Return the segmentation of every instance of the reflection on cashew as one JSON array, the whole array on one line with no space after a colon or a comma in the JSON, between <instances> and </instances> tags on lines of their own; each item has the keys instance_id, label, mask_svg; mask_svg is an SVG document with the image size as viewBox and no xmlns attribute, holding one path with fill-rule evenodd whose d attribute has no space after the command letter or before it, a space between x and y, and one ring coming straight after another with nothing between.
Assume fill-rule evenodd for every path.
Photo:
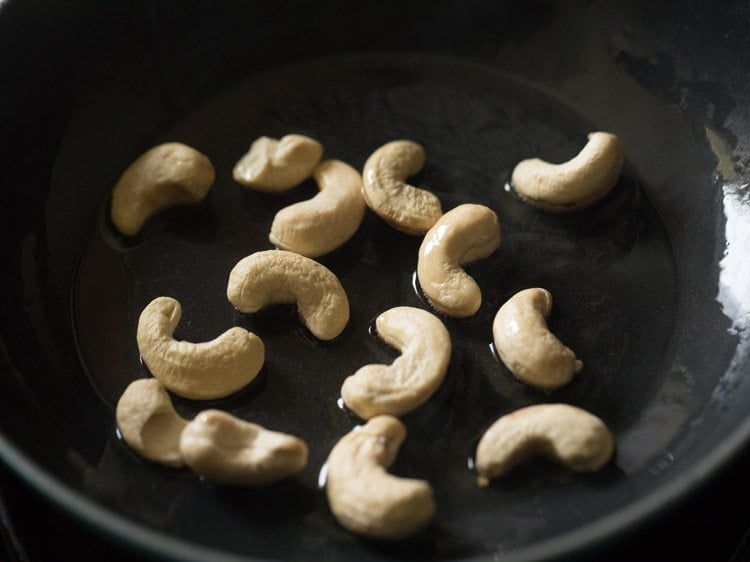
<instances>
[{"instance_id":1,"label":"reflection on cashew","mask_svg":"<svg viewBox=\"0 0 750 562\"><path fill-rule=\"evenodd\" d=\"M552 297L548 290L540 288L533 288L519 291L505 303L498 311L493 322L493 338L498 355L509 370L519 379L538 388L548 390L557 388L569 382L575 374L582 370L584 364L577 359L573 351L564 345L549 330L545 320L552 308Z\"/></svg>"},{"instance_id":2,"label":"reflection on cashew","mask_svg":"<svg viewBox=\"0 0 750 562\"><path fill-rule=\"evenodd\" d=\"M238 327L231 328L212 341L200 343L178 341L173 338L173 333L181 318L181 307L178 301L169 297L156 297L142 312L139 319L137 333L138 346L142 359L155 378L168 389L183 397L197 399L211 399L223 397L238 391L254 379L264 363L265 351L263 343L256 335Z\"/></svg>"},{"instance_id":3,"label":"reflection on cashew","mask_svg":"<svg viewBox=\"0 0 750 562\"><path fill-rule=\"evenodd\" d=\"M476 313L482 302L481 290L475 281L460 266L488 257L499 247L501 239L500 226L496 214L485 206L473 204L464 204L455 208L441 217L426 235L419 249L417 273L422 290L433 306L448 315L455 317L468 317Z\"/></svg>"},{"instance_id":4,"label":"reflection on cashew","mask_svg":"<svg viewBox=\"0 0 750 562\"><path fill-rule=\"evenodd\" d=\"M252 486L269 484L298 473L307 465L308 448L305 442L293 436L268 430L256 424L250 423L218 410L204 410L184 428L179 441L179 449L185 463L195 472L212 481L223 484Z\"/></svg>"},{"instance_id":5,"label":"reflection on cashew","mask_svg":"<svg viewBox=\"0 0 750 562\"><path fill-rule=\"evenodd\" d=\"M318 339L327 340L335 338L342 332L349 320L349 303L343 288L334 274L318 262L295 253L279 250L268 250L254 253L240 260L230 272L227 290L227 299L242 313L253 313L267 306L278 303L296 303L300 319Z\"/></svg>"},{"instance_id":6,"label":"reflection on cashew","mask_svg":"<svg viewBox=\"0 0 750 562\"><path fill-rule=\"evenodd\" d=\"M451 341L448 331L440 320L429 312L417 308L401 306L391 309L379 315L375 322L378 336L389 345L401 351L401 355L390 365L372 364L366 365L344 381L341 392L345 404L358 415L365 419L384 414L399 416L411 411L424 403L440 386L445 376L451 354Z\"/></svg>"},{"instance_id":7,"label":"reflection on cashew","mask_svg":"<svg viewBox=\"0 0 750 562\"><path fill-rule=\"evenodd\" d=\"M378 416L344 436L335 446L329 456L327 464L327 495L331 511L342 526L355 533L372 538L395 539L407 537L423 529L430 523L435 511L435 504L430 486L426 481L396 477L388 473L387 469L391 466L406 435L405 427L398 419L390 416Z\"/></svg>"},{"instance_id":8,"label":"reflection on cashew","mask_svg":"<svg viewBox=\"0 0 750 562\"><path fill-rule=\"evenodd\" d=\"M420 235L428 231L442 214L440 201L434 194L406 183L405 179L420 171L425 164L425 153L422 146L410 140L398 140L387 143L376 150L366 161L363 171L363 192L367 205L386 222L395 228L409 234Z\"/></svg>"},{"instance_id":9,"label":"reflection on cashew","mask_svg":"<svg viewBox=\"0 0 750 562\"><path fill-rule=\"evenodd\" d=\"M180 435L187 423L175 410L167 393L157 379L139 379L130 384L118 401L116 409L116 419L122 438L129 446L146 459L172 467L179 467L184 464L179 450Z\"/></svg>"},{"instance_id":10,"label":"reflection on cashew","mask_svg":"<svg viewBox=\"0 0 750 562\"><path fill-rule=\"evenodd\" d=\"M523 408L501 417L484 433L477 447L475 463L479 475L478 483L487 486L489 479L500 477L527 458L536 455L551 457L576 472L591 472L599 470L608 462L614 452L614 441L613 436L601 419L579 408L564 404L541 404Z\"/></svg>"},{"instance_id":11,"label":"reflection on cashew","mask_svg":"<svg viewBox=\"0 0 750 562\"><path fill-rule=\"evenodd\" d=\"M270 137L262 136L253 142L248 152L238 161L233 170L233 178L240 184L265 192L278 192L288 190L310 177L315 167L321 159L323 152L323 147L318 141L302 135L292 134L283 137L279 140Z\"/></svg>"},{"instance_id":12,"label":"reflection on cashew","mask_svg":"<svg viewBox=\"0 0 750 562\"><path fill-rule=\"evenodd\" d=\"M345 243L358 229L364 216L366 206L362 193L362 180L360 174L346 163L336 160L327 160L316 167L313 175L321 192L309 200L300 202L280 210L276 215L272 224L269 240L278 247L312 258L331 252Z\"/></svg>"},{"instance_id":13,"label":"reflection on cashew","mask_svg":"<svg viewBox=\"0 0 750 562\"><path fill-rule=\"evenodd\" d=\"M210 161L206 156L192 148L180 143L165 143L150 149L133 162L120 177L112 192L111 219L118 231L128 236L135 236L150 218L163 209L180 204L197 203L206 197L215 178L215 171Z\"/></svg>"},{"instance_id":14,"label":"reflection on cashew","mask_svg":"<svg viewBox=\"0 0 750 562\"><path fill-rule=\"evenodd\" d=\"M512 173L511 183L518 194L528 202L550 211L559 212L574 211L592 205L601 199L614 187L620 174L624 159L623 151L617 136L604 132L593 132L588 135L588 142L577 156L567 162L560 164L552 164L537 158L520 161Z\"/></svg>"}]
</instances>

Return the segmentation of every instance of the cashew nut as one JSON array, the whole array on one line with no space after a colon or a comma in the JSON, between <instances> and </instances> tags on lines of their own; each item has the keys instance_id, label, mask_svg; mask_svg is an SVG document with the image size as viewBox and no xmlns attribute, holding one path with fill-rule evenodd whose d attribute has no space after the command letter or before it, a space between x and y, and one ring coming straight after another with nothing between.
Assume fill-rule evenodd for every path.
<instances>
[{"instance_id":1,"label":"cashew nut","mask_svg":"<svg viewBox=\"0 0 750 562\"><path fill-rule=\"evenodd\" d=\"M553 302L550 292L541 288L532 288L519 291L500 307L493 321L493 338L498 355L506 366L518 379L541 389L554 389L570 382L574 374L579 373L583 367L583 363L577 359L573 351L564 345L549 330L545 320L551 310Z\"/></svg>"},{"instance_id":2,"label":"cashew nut","mask_svg":"<svg viewBox=\"0 0 750 562\"><path fill-rule=\"evenodd\" d=\"M142 312L139 319L137 333L138 348L144 362L155 378L168 389L183 397L195 399L212 399L227 396L249 384L256 376L264 363L265 351L263 343L256 335L238 327L231 328L212 341L201 343L193 343L175 340L172 335L181 317L181 307L178 301L169 297L156 297Z\"/></svg>"},{"instance_id":3,"label":"cashew nut","mask_svg":"<svg viewBox=\"0 0 750 562\"><path fill-rule=\"evenodd\" d=\"M358 415L365 419L384 414L399 416L413 410L427 401L443 382L451 354L451 341L448 331L440 320L431 313L417 308L403 306L390 309L376 318L376 328L379 336L389 345L401 351L401 355L390 365L375 364L365 365L344 381L341 392L345 404Z\"/></svg>"},{"instance_id":4,"label":"cashew nut","mask_svg":"<svg viewBox=\"0 0 750 562\"><path fill-rule=\"evenodd\" d=\"M180 435L187 423L175 410L167 393L157 379L140 379L131 383L119 399L116 409L116 420L122 437L127 444L146 459L169 466L178 467L184 465L179 450Z\"/></svg>"},{"instance_id":5,"label":"cashew nut","mask_svg":"<svg viewBox=\"0 0 750 562\"><path fill-rule=\"evenodd\" d=\"M127 236L134 236L151 217L163 209L180 204L199 202L206 197L215 178L215 171L210 161L206 156L192 148L180 143L165 143L157 146L147 151L133 162L120 177L113 189L111 207L111 218L118 231Z\"/></svg>"},{"instance_id":6,"label":"cashew nut","mask_svg":"<svg viewBox=\"0 0 750 562\"><path fill-rule=\"evenodd\" d=\"M320 191L314 198L284 208L277 213L272 224L269 240L278 247L312 258L331 252L345 243L358 229L364 216L366 206L362 194L362 180L360 174L346 163L336 160L327 160L316 167L313 175Z\"/></svg>"},{"instance_id":7,"label":"cashew nut","mask_svg":"<svg viewBox=\"0 0 750 562\"><path fill-rule=\"evenodd\" d=\"M233 178L240 184L265 192L278 192L287 190L299 184L309 178L322 156L323 148L319 142L306 136L295 134L291 134L283 137L279 140L265 136L261 136L253 142L248 152L238 161L233 170Z\"/></svg>"},{"instance_id":8,"label":"cashew nut","mask_svg":"<svg viewBox=\"0 0 750 562\"><path fill-rule=\"evenodd\" d=\"M422 146L410 140L396 140L381 146L366 161L363 172L363 195L368 206L386 222L395 228L409 234L422 235L442 216L441 204L437 196L425 190L417 188L405 182L406 178L417 173L423 168L425 161L425 152Z\"/></svg>"},{"instance_id":9,"label":"cashew nut","mask_svg":"<svg viewBox=\"0 0 750 562\"><path fill-rule=\"evenodd\" d=\"M242 313L253 313L269 305L277 303L296 303L300 319L318 339L327 340L335 338L342 332L349 320L349 303L343 288L334 274L328 269L312 259L285 250L270 250L257 252L240 260L230 272L227 290L227 299Z\"/></svg>"},{"instance_id":10,"label":"cashew nut","mask_svg":"<svg viewBox=\"0 0 750 562\"><path fill-rule=\"evenodd\" d=\"M481 290L475 281L460 266L488 257L499 247L501 239L500 226L497 216L492 210L482 205L472 204L465 204L457 207L442 216L427 233L420 247L417 268L417 274L422 290L430 302L439 310L450 316L457 317L468 317L476 313L482 302Z\"/></svg>"},{"instance_id":11,"label":"cashew nut","mask_svg":"<svg viewBox=\"0 0 750 562\"><path fill-rule=\"evenodd\" d=\"M244 421L225 412L217 410L204 410L184 428L179 440L179 449L185 464L197 473L208 479L222 484L254 486L268 484L298 473L306 466L308 458L308 448L305 442L294 436L268 430L258 425Z\"/></svg>"},{"instance_id":12,"label":"cashew nut","mask_svg":"<svg viewBox=\"0 0 750 562\"><path fill-rule=\"evenodd\" d=\"M511 183L518 194L530 203L550 211L559 212L574 211L591 205L603 198L615 185L620 174L624 159L623 151L617 136L604 132L593 132L588 135L588 142L576 157L562 164L552 164L537 158L520 161L512 173Z\"/></svg>"},{"instance_id":13,"label":"cashew nut","mask_svg":"<svg viewBox=\"0 0 750 562\"><path fill-rule=\"evenodd\" d=\"M406 537L419 531L429 524L435 511L435 504L430 485L424 480L401 478L390 474L386 471L393 463L400 447L406 436L406 429L398 419L390 416L378 416L347 434L335 445L328 458L327 467L327 495L331 511L342 526L355 533L369 537L393 539Z\"/></svg>"},{"instance_id":14,"label":"cashew nut","mask_svg":"<svg viewBox=\"0 0 750 562\"><path fill-rule=\"evenodd\" d=\"M579 408L564 404L540 404L523 408L501 417L484 433L477 446L475 463L479 476L478 481L480 486L487 485L489 479L502 476L528 457L535 455L545 455L557 460L575 472L591 472L599 470L608 462L614 452L614 441L613 436L601 419Z\"/></svg>"}]
</instances>

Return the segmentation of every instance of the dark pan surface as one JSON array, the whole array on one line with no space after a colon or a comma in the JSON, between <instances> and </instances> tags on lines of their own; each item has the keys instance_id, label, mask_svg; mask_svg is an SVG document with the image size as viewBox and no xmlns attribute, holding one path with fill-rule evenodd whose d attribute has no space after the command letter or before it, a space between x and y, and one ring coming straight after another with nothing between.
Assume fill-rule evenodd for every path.
<instances>
[{"instance_id":1,"label":"dark pan surface","mask_svg":"<svg viewBox=\"0 0 750 562\"><path fill-rule=\"evenodd\" d=\"M210 89L197 72L180 87L159 62L134 61L78 98L54 152L49 184L32 219L10 229L9 263L17 264L5 282L16 295L4 304L3 341L8 360L6 401L30 413L1 419L7 436L38 431L38 443L20 439L24 452L78 493L110 511L169 537L226 552L259 557L388 559L461 558L499 553L524 557L573 548L600 538L683 494L746 437L747 358L739 334L717 300L729 190L711 175L725 131L691 127L653 92L634 84L652 62L627 51L609 53L594 79L585 73L557 91L523 80L524 73L483 56L391 50L384 43L366 53L311 57L238 76ZM358 419L337 405L341 381L365 362L388 361L394 356L372 333L373 319L386 308L404 304L428 308L413 280L419 239L394 232L369 213L358 235L339 251L320 260L339 276L353 305L350 326L337 341L320 345L304 330L291 307L279 307L251 317L235 312L224 297L228 272L240 257L271 247L266 236L275 210L316 193L312 181L279 198L250 192L231 181L231 167L257 135L308 134L322 141L327 154L360 168L373 149L393 138L412 138L427 147L428 165L413 181L439 194L446 210L466 201L490 205L502 219L503 245L493 257L470 268L484 290L483 310L472 320L445 319L455 346L444 387L424 406L404 419L410 434L392 471L431 481L440 508L434 526L417 538L395 546L358 540L339 529L327 509L319 475L329 449ZM234 397L210 403L174 399L179 410L189 418L204 407L219 407L273 429L294 433L311 443L310 464L299 477L262 490L241 490L211 485L184 471L168 470L138 459L117 437L113 417L115 401L130 381L148 375L135 346L136 317L151 299L162 294L179 298L184 310L177 337L200 342L236 324L262 336L269 354L261 378ZM479 435L498 416L525 404L564 400L602 416L617 436L616 460L598 475L575 476L547 462L533 462L485 490L477 488L470 458ZM133 240L119 237L107 222L108 191L126 165L149 146L171 140L189 143L212 158L218 179L206 203L163 213ZM590 129L617 131L625 143L629 163L614 193L592 210L554 217L521 203L506 184L514 163L531 155L561 161L577 153ZM569 387L543 395L515 381L492 353L490 324L498 306L516 290L543 285L556 296L550 327L584 360L585 370ZM109 530L160 551L186 555L180 544L128 528L109 515L99 521ZM589 79L597 83L614 81L587 104L574 101ZM89 519L97 515L90 506L51 491Z\"/></svg>"}]
</instances>

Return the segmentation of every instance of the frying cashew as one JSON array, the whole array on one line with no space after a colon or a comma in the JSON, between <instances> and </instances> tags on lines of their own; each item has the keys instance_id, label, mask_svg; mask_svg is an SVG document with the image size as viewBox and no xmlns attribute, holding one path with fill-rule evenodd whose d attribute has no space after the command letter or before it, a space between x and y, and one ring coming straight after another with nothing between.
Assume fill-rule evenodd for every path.
<instances>
[{"instance_id":1,"label":"frying cashew","mask_svg":"<svg viewBox=\"0 0 750 562\"><path fill-rule=\"evenodd\" d=\"M362 180L360 174L346 163L336 160L327 160L316 167L313 175L321 192L309 200L300 202L280 210L276 215L272 224L269 239L275 246L312 258L331 252L345 243L358 229L364 216L366 206L362 194Z\"/></svg>"},{"instance_id":2,"label":"frying cashew","mask_svg":"<svg viewBox=\"0 0 750 562\"><path fill-rule=\"evenodd\" d=\"M579 408L564 404L540 404L523 408L501 417L484 433L477 446L475 462L479 475L478 482L480 486L488 485L489 479L502 476L530 456L539 455L549 456L576 472L591 472L599 470L608 462L614 452L614 437L601 419Z\"/></svg>"},{"instance_id":3,"label":"frying cashew","mask_svg":"<svg viewBox=\"0 0 750 562\"><path fill-rule=\"evenodd\" d=\"M341 392L345 404L359 416L365 419L384 414L399 416L411 411L426 402L443 381L451 355L451 341L448 331L440 320L431 313L417 308L403 306L391 309L379 315L376 320L377 333L387 344L401 351L401 355L390 365L375 364L365 365L344 381Z\"/></svg>"},{"instance_id":4,"label":"frying cashew","mask_svg":"<svg viewBox=\"0 0 750 562\"><path fill-rule=\"evenodd\" d=\"M306 466L308 458L308 448L305 442L298 438L287 434L267 430L259 425L247 422L220 410L204 410L186 426L179 439L179 449L185 464L197 473L212 481L223 484L252 486L268 484L298 473Z\"/></svg>"},{"instance_id":5,"label":"frying cashew","mask_svg":"<svg viewBox=\"0 0 750 562\"><path fill-rule=\"evenodd\" d=\"M420 247L417 268L417 274L422 290L430 302L439 310L450 316L457 317L468 317L476 313L482 302L481 290L475 281L460 266L488 257L499 247L501 239L500 226L497 216L492 210L482 205L472 204L465 204L457 207L442 216L427 233Z\"/></svg>"},{"instance_id":6,"label":"frying cashew","mask_svg":"<svg viewBox=\"0 0 750 562\"><path fill-rule=\"evenodd\" d=\"M116 420L122 437L127 444L143 457L155 462L174 467L182 466L183 462L179 449L180 436L187 423L175 410L167 393L157 379L138 379L130 384L120 398L116 408Z\"/></svg>"},{"instance_id":7,"label":"frying cashew","mask_svg":"<svg viewBox=\"0 0 750 562\"><path fill-rule=\"evenodd\" d=\"M549 331L545 320L551 310L553 302L550 292L541 288L531 288L518 292L499 308L493 322L493 338L498 355L509 370L519 379L538 388L548 390L557 388L570 382L574 374L579 373L583 367L583 363L577 359L573 351L564 345Z\"/></svg>"},{"instance_id":8,"label":"frying cashew","mask_svg":"<svg viewBox=\"0 0 750 562\"><path fill-rule=\"evenodd\" d=\"M144 362L155 378L168 389L183 397L195 399L211 399L224 397L241 389L254 379L264 363L265 351L263 343L256 335L238 327L231 328L212 341L201 343L193 343L175 340L172 335L181 317L181 307L178 301L169 297L157 297L141 312L137 332L138 347Z\"/></svg>"},{"instance_id":9,"label":"frying cashew","mask_svg":"<svg viewBox=\"0 0 750 562\"><path fill-rule=\"evenodd\" d=\"M440 200L434 194L406 183L405 179L417 173L423 168L425 161L425 152L422 146L410 140L396 140L381 146L366 161L363 171L363 194L368 207L394 228L413 235L423 235L442 215Z\"/></svg>"},{"instance_id":10,"label":"frying cashew","mask_svg":"<svg viewBox=\"0 0 750 562\"><path fill-rule=\"evenodd\" d=\"M274 303L296 303L300 319L318 339L327 340L335 338L342 332L349 320L349 303L343 288L334 274L328 269L312 259L285 250L269 250L257 252L240 260L230 272L227 291L228 300L242 313L252 313Z\"/></svg>"},{"instance_id":11,"label":"frying cashew","mask_svg":"<svg viewBox=\"0 0 750 562\"><path fill-rule=\"evenodd\" d=\"M604 132L593 132L588 135L588 142L577 156L567 162L560 164L552 164L537 158L521 161L515 168L512 174L511 182L517 193L530 203L550 211L559 212L574 211L592 205L601 199L614 187L620 174L624 159L624 155L618 137L613 134Z\"/></svg>"},{"instance_id":12,"label":"frying cashew","mask_svg":"<svg viewBox=\"0 0 750 562\"><path fill-rule=\"evenodd\" d=\"M180 143L165 143L150 149L134 161L122 174L113 189L111 207L111 218L118 231L127 236L134 236L150 218L163 209L180 204L199 202L206 197L215 178L215 171L210 161L205 155L190 147Z\"/></svg>"},{"instance_id":13,"label":"frying cashew","mask_svg":"<svg viewBox=\"0 0 750 562\"><path fill-rule=\"evenodd\" d=\"M435 512L435 504L430 485L424 480L401 478L390 474L386 471L393 463L400 447L406 436L406 429L398 419L390 416L378 416L347 434L335 445L328 458L327 467L327 496L331 510L340 524L352 532L372 538L393 539L403 538L418 532L429 524Z\"/></svg>"},{"instance_id":14,"label":"frying cashew","mask_svg":"<svg viewBox=\"0 0 750 562\"><path fill-rule=\"evenodd\" d=\"M290 133L279 140L265 136L261 136L253 142L249 150L236 164L233 170L233 178L240 184L265 192L280 192L290 189L310 177L323 154L323 147L318 141L306 136Z\"/></svg>"}]
</instances>

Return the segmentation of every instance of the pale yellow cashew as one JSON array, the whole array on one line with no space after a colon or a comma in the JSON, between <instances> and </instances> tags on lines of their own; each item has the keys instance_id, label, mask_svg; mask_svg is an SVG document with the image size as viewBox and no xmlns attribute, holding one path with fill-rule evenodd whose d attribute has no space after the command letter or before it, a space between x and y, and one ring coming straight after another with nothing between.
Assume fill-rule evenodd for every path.
<instances>
[{"instance_id":1,"label":"pale yellow cashew","mask_svg":"<svg viewBox=\"0 0 750 562\"><path fill-rule=\"evenodd\" d=\"M433 306L448 315L455 317L466 317L474 315L481 305L482 299L481 290L473 278L463 270L462 266L487 257L499 247L501 239L500 226L497 216L492 210L482 205L472 204L465 204L457 207L442 216L427 233L419 249L417 272L420 285L425 295Z\"/></svg>"},{"instance_id":2,"label":"pale yellow cashew","mask_svg":"<svg viewBox=\"0 0 750 562\"><path fill-rule=\"evenodd\" d=\"M116 420L123 440L138 453L146 459L172 467L179 467L184 464L179 450L180 435L187 423L175 410L167 393L157 379L139 379L130 384L118 401L116 409Z\"/></svg>"},{"instance_id":3,"label":"pale yellow cashew","mask_svg":"<svg viewBox=\"0 0 750 562\"><path fill-rule=\"evenodd\" d=\"M306 466L308 458L308 448L305 442L294 436L268 430L256 424L250 423L218 410L204 410L186 426L180 437L179 449L185 464L195 472L214 482L225 484L253 486L269 484L298 473Z\"/></svg>"},{"instance_id":4,"label":"pale yellow cashew","mask_svg":"<svg viewBox=\"0 0 750 562\"><path fill-rule=\"evenodd\" d=\"M584 364L577 359L573 351L564 345L549 330L545 320L552 308L552 295L546 290L539 287L519 291L500 307L493 321L493 337L497 353L505 365L518 379L541 389L549 390L557 388L568 383L574 375L582 370Z\"/></svg>"},{"instance_id":5,"label":"pale yellow cashew","mask_svg":"<svg viewBox=\"0 0 750 562\"><path fill-rule=\"evenodd\" d=\"M313 138L291 133L278 140L263 135L253 142L249 150L236 164L233 170L233 178L240 184L265 192L278 192L290 189L310 177L323 154L323 146Z\"/></svg>"},{"instance_id":6,"label":"pale yellow cashew","mask_svg":"<svg viewBox=\"0 0 750 562\"><path fill-rule=\"evenodd\" d=\"M296 303L300 319L318 339L327 340L337 337L347 325L349 318L349 304L345 291L334 274L318 262L295 253L281 250L259 251L240 260L230 272L227 290L227 299L242 313L252 313L272 304L283 303Z\"/></svg>"},{"instance_id":7,"label":"pale yellow cashew","mask_svg":"<svg viewBox=\"0 0 750 562\"><path fill-rule=\"evenodd\" d=\"M593 132L588 135L588 142L577 156L567 162L560 164L553 164L537 158L520 161L512 173L511 183L518 194L527 201L544 209L556 212L574 211L592 205L604 197L615 185L622 169L624 155L618 137L610 133L602 132Z\"/></svg>"},{"instance_id":8,"label":"pale yellow cashew","mask_svg":"<svg viewBox=\"0 0 750 562\"><path fill-rule=\"evenodd\" d=\"M313 176L320 190L318 194L311 199L288 206L277 213L272 224L269 240L279 248L295 252L310 258L314 258L337 249L353 236L359 227L364 216L366 206L362 193L362 180L360 174L346 163L336 160L327 160L316 166Z\"/></svg>"},{"instance_id":9,"label":"pale yellow cashew","mask_svg":"<svg viewBox=\"0 0 750 562\"><path fill-rule=\"evenodd\" d=\"M399 416L409 412L426 402L439 387L444 379L451 356L451 341L449 333L441 321L431 313L417 308L403 306L390 309L376 317L376 327L378 336L389 345L401 351L401 355L389 365L375 364L366 365L344 381L341 392L344 403L359 416L365 419L384 414Z\"/></svg>"},{"instance_id":10,"label":"pale yellow cashew","mask_svg":"<svg viewBox=\"0 0 750 562\"><path fill-rule=\"evenodd\" d=\"M199 202L206 197L215 178L215 171L210 161L206 156L192 148L180 143L165 143L150 149L133 162L120 177L113 190L110 212L112 221L117 230L128 236L135 236L150 218L163 209L180 204Z\"/></svg>"},{"instance_id":11,"label":"pale yellow cashew","mask_svg":"<svg viewBox=\"0 0 750 562\"><path fill-rule=\"evenodd\" d=\"M486 431L480 440L476 450L475 465L479 475L478 482L480 486L488 485L489 479L500 477L529 457L539 455L551 457L575 472L591 472L599 470L610 460L614 450L614 438L602 420L580 408L564 404L541 404L523 408L501 417Z\"/></svg>"},{"instance_id":12,"label":"pale yellow cashew","mask_svg":"<svg viewBox=\"0 0 750 562\"><path fill-rule=\"evenodd\" d=\"M425 161L425 152L422 146L410 140L396 140L381 146L366 161L363 171L363 194L368 207L389 224L395 228L409 234L420 235L426 233L442 214L440 201L434 194L406 183L407 178L417 173L423 168Z\"/></svg>"},{"instance_id":13,"label":"pale yellow cashew","mask_svg":"<svg viewBox=\"0 0 750 562\"><path fill-rule=\"evenodd\" d=\"M431 486L424 480L400 478L388 473L387 469L391 466L406 435L405 427L398 419L390 416L378 416L347 434L335 446L328 457L326 490L330 508L339 523L345 528L357 534L373 538L388 539L403 538L414 534L426 527L436 511Z\"/></svg>"},{"instance_id":14,"label":"pale yellow cashew","mask_svg":"<svg viewBox=\"0 0 750 562\"><path fill-rule=\"evenodd\" d=\"M212 399L224 397L243 388L255 378L264 363L265 351L263 343L256 335L238 327L231 328L212 341L200 343L178 341L173 338L173 333L181 317L181 307L178 301L169 297L156 297L142 312L139 319L137 333L138 346L142 359L155 378L168 389L181 396L194 399Z\"/></svg>"}]
</instances>

